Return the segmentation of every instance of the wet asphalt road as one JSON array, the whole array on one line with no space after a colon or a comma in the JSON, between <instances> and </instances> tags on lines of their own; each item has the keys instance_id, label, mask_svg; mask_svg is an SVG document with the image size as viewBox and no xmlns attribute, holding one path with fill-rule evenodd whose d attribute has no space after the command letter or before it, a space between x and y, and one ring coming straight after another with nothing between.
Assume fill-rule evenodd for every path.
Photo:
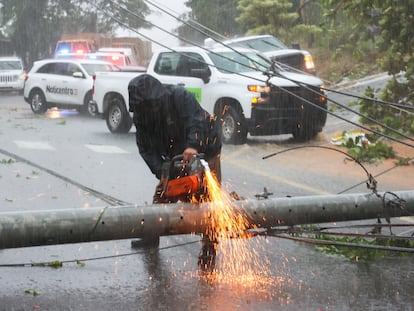
<instances>
[{"instance_id":1,"label":"wet asphalt road","mask_svg":"<svg viewBox=\"0 0 414 311\"><path fill-rule=\"evenodd\" d=\"M197 265L197 256L201 246L198 235L161 237L159 249L131 249L129 240L0 250L0 310L409 310L413 310L414 262L412 256L389 255L369 262L351 260L317 251L313 246L271 237L255 237L242 242L252 253L257 252L260 262L251 265L260 267L255 279L243 279L243 273L228 278L222 268L228 264L239 264L243 257L230 258L219 254L217 261L217 274L204 274ZM34 116L20 96L3 94L0 98L0 129L1 149L32 162L8 161L13 157L0 153L0 183L2 191L0 211L66 208L82 208L111 205L100 194L108 194L116 198L141 205L150 200L155 180L137 154L133 133L120 137L115 137L108 133L104 121L80 116L73 112L51 112L45 116ZM334 158L332 166L328 163L333 159L324 154L307 151L299 156L294 154L264 163L257 161L258 157L290 145L289 138L251 139L246 146L224 146L223 154L224 187L250 198L267 186L278 195L311 195L337 192L360 181L364 175ZM386 190L414 190L414 181L404 176L414 171L397 169L379 181ZM49 263L56 261L63 262L63 266L58 268L31 265L35 263ZM306 160L321 156L326 166L310 165ZM378 172L389 167L375 165L368 168ZM321 144L328 136L321 135L314 143ZM83 185L98 191L93 196ZM363 185L352 192L367 192ZM398 222L409 223L413 218L404 218Z\"/></svg>"}]
</instances>

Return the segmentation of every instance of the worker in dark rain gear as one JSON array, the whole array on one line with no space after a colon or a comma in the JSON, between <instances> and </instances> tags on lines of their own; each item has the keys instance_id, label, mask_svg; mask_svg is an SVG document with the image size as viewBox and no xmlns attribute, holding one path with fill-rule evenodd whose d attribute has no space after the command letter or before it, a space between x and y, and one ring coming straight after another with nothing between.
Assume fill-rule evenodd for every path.
<instances>
[{"instance_id":1,"label":"worker in dark rain gear","mask_svg":"<svg viewBox=\"0 0 414 311\"><path fill-rule=\"evenodd\" d=\"M184 162L188 162L194 156L202 153L219 182L221 181L221 167L220 162L221 142L216 125L215 119L199 105L194 95L182 87L170 85L164 85L151 75L143 74L131 80L128 87L129 95L129 109L133 114L133 119L136 129L136 142L140 153L153 174L160 180L163 162L167 159L171 159L177 155L182 154ZM155 204L158 197L156 192L154 198Z\"/></svg>"},{"instance_id":2,"label":"worker in dark rain gear","mask_svg":"<svg viewBox=\"0 0 414 311\"><path fill-rule=\"evenodd\" d=\"M161 84L157 79L147 74L142 74L131 80L128 86L129 96L129 109L133 114L133 119L136 129L136 142L140 153L153 174L159 179L161 178L163 163L177 155L182 154L184 162L189 162L195 155L203 153L210 169L220 184L221 180L221 166L220 162L221 142L216 125L216 119L203 109L197 101L195 96L182 87ZM199 258L199 262L204 262L207 253L214 251L214 242L205 236ZM159 236L155 235L132 243L132 247L149 246L155 246L159 244ZM164 203L161 193L163 189L161 181L156 187L152 203Z\"/></svg>"}]
</instances>

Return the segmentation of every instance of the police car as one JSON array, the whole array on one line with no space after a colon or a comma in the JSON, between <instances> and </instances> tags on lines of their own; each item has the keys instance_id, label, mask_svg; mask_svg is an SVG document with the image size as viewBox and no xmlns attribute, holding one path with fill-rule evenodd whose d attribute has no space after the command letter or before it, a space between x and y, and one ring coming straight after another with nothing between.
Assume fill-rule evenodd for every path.
<instances>
[{"instance_id":1,"label":"police car","mask_svg":"<svg viewBox=\"0 0 414 311\"><path fill-rule=\"evenodd\" d=\"M92 98L93 74L96 72L118 71L120 69L109 62L81 59L82 60L70 59L48 59L46 60L36 61L31 69L25 78L24 95L24 99L30 106L33 112L37 114L45 113L51 107L75 109L83 113L94 116L96 110L94 105L90 103Z\"/></svg>"},{"instance_id":2,"label":"police car","mask_svg":"<svg viewBox=\"0 0 414 311\"><path fill-rule=\"evenodd\" d=\"M100 60L106 61L120 67L124 67L132 65L132 63L129 57L121 53L113 52L98 52L100 51L93 53L89 53L86 57L87 59Z\"/></svg>"}]
</instances>

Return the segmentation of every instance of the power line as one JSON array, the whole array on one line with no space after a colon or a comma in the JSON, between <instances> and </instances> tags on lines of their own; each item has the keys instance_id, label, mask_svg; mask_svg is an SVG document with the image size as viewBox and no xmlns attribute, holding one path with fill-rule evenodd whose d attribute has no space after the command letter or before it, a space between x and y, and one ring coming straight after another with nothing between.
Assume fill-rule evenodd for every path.
<instances>
[{"instance_id":1,"label":"power line","mask_svg":"<svg viewBox=\"0 0 414 311\"><path fill-rule=\"evenodd\" d=\"M317 105L283 87L274 84L273 85L279 89L312 106L346 122L363 129L396 142L413 148L414 146L403 141L370 128L361 124L351 121ZM148 21L127 9L117 4L111 0L110 2L133 16L144 21L168 34L177 38L180 40L205 50L211 52L208 48L199 45L191 41L181 37L163 28ZM169 50L179 53L179 52L170 47L166 46L152 38L146 36L134 29L133 29L110 14L104 9L95 4L91 3L94 7L113 19L121 25L141 35L145 38ZM414 140L412 138L378 121L355 111L347 106L337 103L337 104L350 111L363 117L368 119L373 123L381 126L401 136L410 140ZM283 78L291 81L303 87L307 84L290 79L282 74L280 70L276 70L274 71L269 71L265 73L269 78L265 81L240 73L233 72L231 73L236 74L265 83L269 83L270 78L278 73ZM208 36L208 34L193 25L191 25L173 14L168 12L152 1L144 0L158 9L174 18L178 21L184 23L193 29L198 31L202 34ZM222 42L215 40L215 41L249 59L247 56ZM242 66L246 66L245 64L229 59L229 60L242 65ZM366 97L366 100L376 101L377 100ZM322 96L327 96L323 93L316 93ZM213 64L206 64L214 67L219 68ZM330 101L335 102L334 100L327 98ZM203 26L204 30L209 28ZM192 58L191 56L185 55L187 57ZM317 91L313 90L311 91L315 92ZM345 95L351 95L343 93ZM219 56L226 58L221 55Z\"/></svg>"}]
</instances>

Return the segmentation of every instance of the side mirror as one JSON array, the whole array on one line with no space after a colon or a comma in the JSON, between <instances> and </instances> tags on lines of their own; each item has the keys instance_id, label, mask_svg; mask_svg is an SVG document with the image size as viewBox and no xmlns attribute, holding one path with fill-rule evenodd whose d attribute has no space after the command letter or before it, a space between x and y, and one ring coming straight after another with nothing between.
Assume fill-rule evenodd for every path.
<instances>
[{"instance_id":1,"label":"side mirror","mask_svg":"<svg viewBox=\"0 0 414 311\"><path fill-rule=\"evenodd\" d=\"M300 50L300 44L298 43L292 43L291 47L292 45L292 49L295 49Z\"/></svg>"},{"instance_id":2,"label":"side mirror","mask_svg":"<svg viewBox=\"0 0 414 311\"><path fill-rule=\"evenodd\" d=\"M202 79L204 83L208 83L210 79L211 73L208 67L207 68L197 69L191 69L190 74L192 77L196 77Z\"/></svg>"}]
</instances>

